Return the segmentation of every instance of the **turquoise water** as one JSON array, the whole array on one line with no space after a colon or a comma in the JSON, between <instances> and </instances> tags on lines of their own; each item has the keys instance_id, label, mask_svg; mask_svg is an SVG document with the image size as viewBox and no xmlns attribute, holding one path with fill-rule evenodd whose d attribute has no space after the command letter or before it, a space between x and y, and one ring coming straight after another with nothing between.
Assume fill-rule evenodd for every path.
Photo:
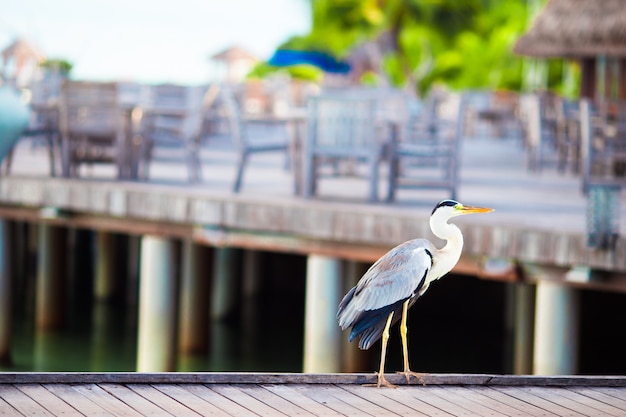
<instances>
[{"instance_id":1,"label":"turquoise water","mask_svg":"<svg viewBox=\"0 0 626 417\"><path fill-rule=\"evenodd\" d=\"M33 317L22 314L15 316L12 335L12 364L0 367L4 371L135 371L137 339L136 312L133 308L124 308L112 303L95 303L91 308L74 311L65 329L57 331L39 331L35 329ZM256 319L236 317L226 321L211 323L209 330L209 346L204 354L192 356L178 356L177 371L300 371L302 362L302 341L301 323L288 318L277 316L270 310L255 314ZM291 335L287 336L280 329L284 326L290 327Z\"/></svg>"}]
</instances>

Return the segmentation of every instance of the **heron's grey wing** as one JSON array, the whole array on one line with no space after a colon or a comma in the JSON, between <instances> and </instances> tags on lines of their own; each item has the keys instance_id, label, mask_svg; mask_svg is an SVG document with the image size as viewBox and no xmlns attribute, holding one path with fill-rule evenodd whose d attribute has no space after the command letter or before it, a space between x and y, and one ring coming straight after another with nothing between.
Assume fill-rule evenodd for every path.
<instances>
[{"instance_id":1,"label":"heron's grey wing","mask_svg":"<svg viewBox=\"0 0 626 417\"><path fill-rule=\"evenodd\" d=\"M432 265L432 254L435 249L431 243L423 239L415 239L404 243L395 247L378 260L364 275L357 284L344 298L340 304L337 316L340 326L344 329L351 326L361 318L363 312L377 310L407 299L418 293L425 281L425 277Z\"/></svg>"},{"instance_id":2,"label":"heron's grey wing","mask_svg":"<svg viewBox=\"0 0 626 417\"><path fill-rule=\"evenodd\" d=\"M362 309L371 310L380 308L408 298L417 293L423 283L423 278L432 266L432 244L423 238L409 241L397 246L382 257L370 268L356 286L355 298L359 298Z\"/></svg>"}]
</instances>

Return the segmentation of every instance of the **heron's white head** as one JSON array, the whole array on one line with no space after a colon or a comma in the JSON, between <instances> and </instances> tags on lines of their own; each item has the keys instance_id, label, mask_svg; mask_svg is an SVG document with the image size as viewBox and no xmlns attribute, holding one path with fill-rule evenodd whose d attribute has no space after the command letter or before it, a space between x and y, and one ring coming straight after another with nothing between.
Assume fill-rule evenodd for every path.
<instances>
[{"instance_id":1,"label":"heron's white head","mask_svg":"<svg viewBox=\"0 0 626 417\"><path fill-rule=\"evenodd\" d=\"M467 206L453 200L443 200L435 206L432 212L431 217L445 218L446 220L452 217L455 217L461 215L477 213L484 213L494 211L494 209L490 208L471 206Z\"/></svg>"},{"instance_id":2,"label":"heron's white head","mask_svg":"<svg viewBox=\"0 0 626 417\"><path fill-rule=\"evenodd\" d=\"M443 200L435 206L431 215L430 224L432 230L439 238L447 239L449 235L447 231L450 225L447 223L450 218L462 215L477 213L484 213L494 211L490 208L471 206L466 206L454 200Z\"/></svg>"}]
</instances>

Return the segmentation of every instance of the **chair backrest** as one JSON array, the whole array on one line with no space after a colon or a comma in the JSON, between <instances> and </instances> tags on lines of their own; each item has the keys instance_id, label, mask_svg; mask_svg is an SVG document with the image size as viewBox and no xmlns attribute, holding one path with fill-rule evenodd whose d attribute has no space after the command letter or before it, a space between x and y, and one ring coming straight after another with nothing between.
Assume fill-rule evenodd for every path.
<instances>
[{"instance_id":1,"label":"chair backrest","mask_svg":"<svg viewBox=\"0 0 626 417\"><path fill-rule=\"evenodd\" d=\"M447 95L428 99L424 102L410 104L412 111L400 138L402 142L417 146L421 145L435 149L435 147L445 147L451 150L455 151L464 134L466 116L465 112L467 100L466 95Z\"/></svg>"},{"instance_id":2,"label":"chair backrest","mask_svg":"<svg viewBox=\"0 0 626 417\"><path fill-rule=\"evenodd\" d=\"M230 87L223 87L220 92L219 99L225 110L228 122L228 126L235 146L240 147L245 146L245 127L243 120L241 108L235 92Z\"/></svg>"},{"instance_id":3,"label":"chair backrest","mask_svg":"<svg viewBox=\"0 0 626 417\"><path fill-rule=\"evenodd\" d=\"M76 134L94 136L107 136L114 135L123 129L124 119L119 107L117 83L108 83L77 81L66 81L62 84L59 111L59 127L62 135L71 135Z\"/></svg>"},{"instance_id":4,"label":"chair backrest","mask_svg":"<svg viewBox=\"0 0 626 417\"><path fill-rule=\"evenodd\" d=\"M198 135L201 129L202 119L201 111L202 109L202 94L204 91L202 88L171 84L153 85L150 89L149 108L147 122L152 133L157 137L178 138L176 139L185 140Z\"/></svg>"},{"instance_id":5,"label":"chair backrest","mask_svg":"<svg viewBox=\"0 0 626 417\"><path fill-rule=\"evenodd\" d=\"M371 154L372 148L378 148L382 145L377 141L377 131L376 127L377 119L377 100L373 97L362 97L358 95L345 95L332 93L309 98L307 109L308 113L307 117L308 129L307 143L309 150L315 154L333 156L367 156Z\"/></svg>"}]
</instances>

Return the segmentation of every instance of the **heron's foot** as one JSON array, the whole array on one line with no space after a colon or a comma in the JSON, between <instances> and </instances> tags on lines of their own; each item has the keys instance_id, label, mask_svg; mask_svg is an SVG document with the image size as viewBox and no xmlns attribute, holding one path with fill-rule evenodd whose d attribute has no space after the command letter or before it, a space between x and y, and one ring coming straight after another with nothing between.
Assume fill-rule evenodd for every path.
<instances>
[{"instance_id":1,"label":"heron's foot","mask_svg":"<svg viewBox=\"0 0 626 417\"><path fill-rule=\"evenodd\" d=\"M389 382L384 376L384 374L380 373L376 373L378 379L376 384L365 384L365 386L370 386L380 388L384 386L384 387L393 388L397 388L397 385L395 385Z\"/></svg>"},{"instance_id":2,"label":"heron's foot","mask_svg":"<svg viewBox=\"0 0 626 417\"><path fill-rule=\"evenodd\" d=\"M397 373L405 376L407 383L410 383L410 376L416 378L423 386L427 386L426 385L424 377L428 376L428 373L421 373L408 370L404 370L406 371L398 371Z\"/></svg>"}]
</instances>

